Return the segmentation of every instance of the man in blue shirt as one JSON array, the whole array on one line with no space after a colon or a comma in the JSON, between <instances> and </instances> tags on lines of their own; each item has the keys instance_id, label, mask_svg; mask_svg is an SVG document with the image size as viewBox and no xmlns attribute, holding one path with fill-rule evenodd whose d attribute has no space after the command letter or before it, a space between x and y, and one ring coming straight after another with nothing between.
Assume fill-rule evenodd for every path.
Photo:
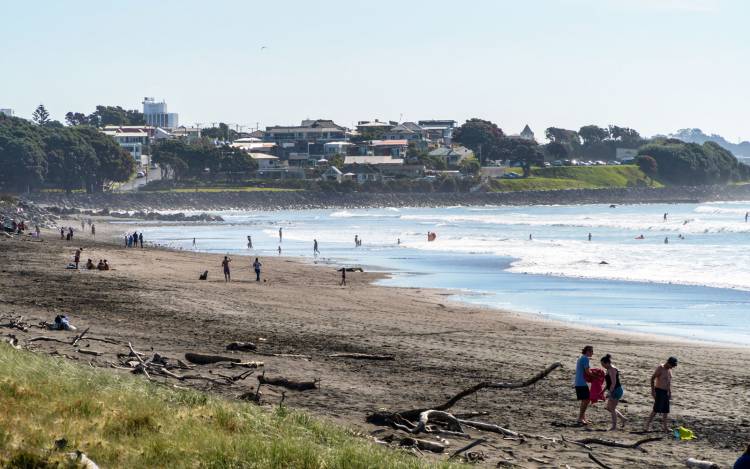
<instances>
[{"instance_id":1,"label":"man in blue shirt","mask_svg":"<svg viewBox=\"0 0 750 469\"><path fill-rule=\"evenodd\" d=\"M580 409L578 419L578 423L582 425L588 425L589 423L585 418L585 414L590 402L590 390L586 378L590 378L590 359L593 355L593 346L587 345L582 349L582 354L578 359L576 365L576 370L574 383L577 399L580 403Z\"/></svg>"}]
</instances>

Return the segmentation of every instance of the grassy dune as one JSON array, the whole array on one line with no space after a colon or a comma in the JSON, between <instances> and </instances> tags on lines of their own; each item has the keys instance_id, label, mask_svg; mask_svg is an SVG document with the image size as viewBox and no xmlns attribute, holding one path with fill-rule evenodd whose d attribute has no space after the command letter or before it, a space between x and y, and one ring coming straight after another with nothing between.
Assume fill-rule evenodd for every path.
<instances>
[{"instance_id":1,"label":"grassy dune","mask_svg":"<svg viewBox=\"0 0 750 469\"><path fill-rule=\"evenodd\" d=\"M495 191L551 190L574 189L620 188L636 186L644 186L659 187L663 186L657 181L651 181L637 166L631 165L622 166L578 166L539 168L532 169L531 177L523 179L499 179L491 181L491 189ZM520 173L521 169L517 169L516 172Z\"/></svg>"},{"instance_id":2,"label":"grassy dune","mask_svg":"<svg viewBox=\"0 0 750 469\"><path fill-rule=\"evenodd\" d=\"M225 400L192 390L176 389L148 382L141 377L119 375L78 365L66 360L16 350L0 343L0 466L5 467L69 467L63 453L79 449L102 467L204 467L215 468L258 467L311 468L358 468L375 467L416 468L426 466L423 462L411 455L378 446L344 429L284 407L269 410L247 403ZM54 442L64 437L69 444L65 450L54 450Z\"/></svg>"}]
</instances>

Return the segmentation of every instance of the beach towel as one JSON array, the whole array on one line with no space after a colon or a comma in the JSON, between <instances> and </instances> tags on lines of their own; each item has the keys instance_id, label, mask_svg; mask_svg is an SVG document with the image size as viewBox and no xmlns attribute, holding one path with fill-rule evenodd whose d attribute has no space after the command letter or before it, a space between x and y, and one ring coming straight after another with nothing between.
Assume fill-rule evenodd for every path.
<instances>
[{"instance_id":1,"label":"beach towel","mask_svg":"<svg viewBox=\"0 0 750 469\"><path fill-rule=\"evenodd\" d=\"M694 432L686 427L681 426L674 430L674 436L675 440L691 440L696 439Z\"/></svg>"},{"instance_id":2,"label":"beach towel","mask_svg":"<svg viewBox=\"0 0 750 469\"><path fill-rule=\"evenodd\" d=\"M603 369L597 368L591 368L589 371L591 376L586 378L590 383L590 401L592 404L598 402L605 401L605 379L606 373Z\"/></svg>"}]
</instances>

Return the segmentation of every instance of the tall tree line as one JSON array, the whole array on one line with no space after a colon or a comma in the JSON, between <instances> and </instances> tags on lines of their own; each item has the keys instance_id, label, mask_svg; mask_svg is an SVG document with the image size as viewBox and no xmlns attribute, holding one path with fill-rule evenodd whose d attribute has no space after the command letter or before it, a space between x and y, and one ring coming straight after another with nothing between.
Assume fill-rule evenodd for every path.
<instances>
[{"instance_id":1,"label":"tall tree line","mask_svg":"<svg viewBox=\"0 0 750 469\"><path fill-rule=\"evenodd\" d=\"M34 113L34 123L20 118L0 115L0 189L14 191L30 191L46 188L62 189L67 191L82 190L89 192L100 192L111 182L127 181L135 170L136 164L131 155L120 147L113 139L90 126L79 126L63 127L59 122L51 121L44 107L40 106Z\"/></svg>"}]
</instances>

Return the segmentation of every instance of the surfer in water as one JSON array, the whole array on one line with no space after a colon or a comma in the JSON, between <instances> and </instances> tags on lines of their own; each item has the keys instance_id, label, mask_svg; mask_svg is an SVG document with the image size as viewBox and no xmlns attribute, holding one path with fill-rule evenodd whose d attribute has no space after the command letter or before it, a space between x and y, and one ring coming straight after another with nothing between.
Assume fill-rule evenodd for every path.
<instances>
[{"instance_id":1,"label":"surfer in water","mask_svg":"<svg viewBox=\"0 0 750 469\"><path fill-rule=\"evenodd\" d=\"M663 221L667 221L667 219L668 213L664 213L663 217Z\"/></svg>"},{"instance_id":2,"label":"surfer in water","mask_svg":"<svg viewBox=\"0 0 750 469\"><path fill-rule=\"evenodd\" d=\"M634 239L641 240L645 239L645 238L643 234L640 235Z\"/></svg>"},{"instance_id":3,"label":"surfer in water","mask_svg":"<svg viewBox=\"0 0 750 469\"><path fill-rule=\"evenodd\" d=\"M250 250L251 249L253 248L252 239L250 235L248 235L247 238L248 243L247 246Z\"/></svg>"}]
</instances>

